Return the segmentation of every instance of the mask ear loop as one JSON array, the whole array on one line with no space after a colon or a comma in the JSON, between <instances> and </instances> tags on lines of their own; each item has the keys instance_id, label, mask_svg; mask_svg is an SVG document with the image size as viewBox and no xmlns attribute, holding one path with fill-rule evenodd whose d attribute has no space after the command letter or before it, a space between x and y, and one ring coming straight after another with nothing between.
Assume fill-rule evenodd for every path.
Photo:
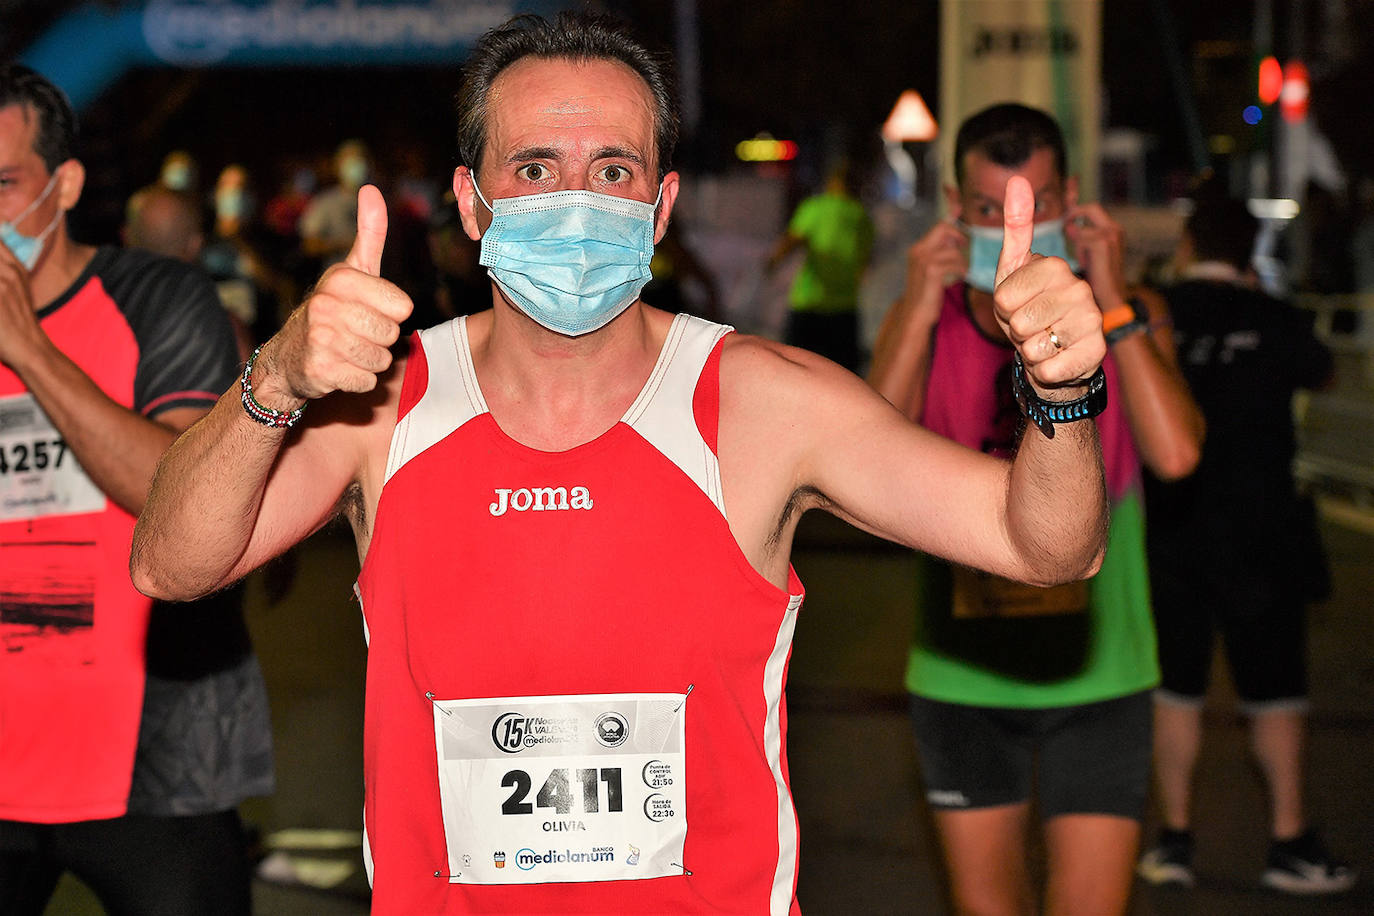
<instances>
[{"instance_id":1,"label":"mask ear loop","mask_svg":"<svg viewBox=\"0 0 1374 916\"><path fill-rule=\"evenodd\" d=\"M8 221L8 225L15 226L32 212L49 196L58 178L58 172L54 171L42 193L29 204L20 214ZM40 234L39 239L45 238L56 223L56 219Z\"/></svg>"},{"instance_id":2,"label":"mask ear loop","mask_svg":"<svg viewBox=\"0 0 1374 916\"><path fill-rule=\"evenodd\" d=\"M478 185L477 174L475 171L470 171L470 179L475 193L477 197L488 210L494 215L494 210L490 203L485 198L482 194Z\"/></svg>"},{"instance_id":3,"label":"mask ear loop","mask_svg":"<svg viewBox=\"0 0 1374 916\"><path fill-rule=\"evenodd\" d=\"M40 232L36 238L40 244L44 243L55 229L65 212L60 209L55 214L53 218L45 229Z\"/></svg>"}]
</instances>

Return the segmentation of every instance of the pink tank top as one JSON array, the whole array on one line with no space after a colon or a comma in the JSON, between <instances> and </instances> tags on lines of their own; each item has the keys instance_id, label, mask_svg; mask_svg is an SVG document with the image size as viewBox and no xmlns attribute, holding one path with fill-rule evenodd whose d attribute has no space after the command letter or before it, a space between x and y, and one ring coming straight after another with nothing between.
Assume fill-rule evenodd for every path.
<instances>
[{"instance_id":1,"label":"pink tank top","mask_svg":"<svg viewBox=\"0 0 1374 916\"><path fill-rule=\"evenodd\" d=\"M737 546L725 518L716 451L721 340L730 329L678 315L648 382L619 424L591 442L563 452L539 452L505 436L486 407L471 360L464 318L421 332L413 344L370 549L357 584L369 640L365 741L365 827L375 913L496 912L796 912L797 823L788 784L784 682L801 587L793 572L787 594L759 576Z\"/></svg>"},{"instance_id":2,"label":"pink tank top","mask_svg":"<svg viewBox=\"0 0 1374 916\"><path fill-rule=\"evenodd\" d=\"M968 313L963 283L946 288L941 313L936 327L931 369L921 424L935 432L985 453L1011 457L1021 416L1013 398L1010 371L1014 349L1006 339L993 340L983 333ZM1096 420L1102 447L1108 490L1113 504L1139 479L1139 464L1120 396L1117 369L1109 353L1103 366L1107 381L1108 407Z\"/></svg>"}]
</instances>

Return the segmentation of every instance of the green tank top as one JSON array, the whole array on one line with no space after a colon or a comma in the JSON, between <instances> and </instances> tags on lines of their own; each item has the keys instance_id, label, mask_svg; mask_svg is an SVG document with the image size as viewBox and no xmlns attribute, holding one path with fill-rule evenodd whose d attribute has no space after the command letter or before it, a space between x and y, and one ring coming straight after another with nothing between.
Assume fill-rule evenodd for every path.
<instances>
[{"instance_id":1,"label":"green tank top","mask_svg":"<svg viewBox=\"0 0 1374 916\"><path fill-rule=\"evenodd\" d=\"M905 678L908 691L928 699L968 705L1022 708L1051 708L1107 700L1156 686L1159 679L1144 543L1144 520L1138 483L1112 506L1106 555L1100 572L1089 582L1088 611L1043 617L955 618L951 612L952 574L948 564L922 555L918 564L917 620Z\"/></svg>"}]
</instances>

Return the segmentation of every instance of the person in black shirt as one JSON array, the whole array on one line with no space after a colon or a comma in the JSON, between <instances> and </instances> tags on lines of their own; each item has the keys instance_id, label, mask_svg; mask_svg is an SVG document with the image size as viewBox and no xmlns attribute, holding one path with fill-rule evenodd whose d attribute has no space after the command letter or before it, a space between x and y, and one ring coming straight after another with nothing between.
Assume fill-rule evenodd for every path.
<instances>
[{"instance_id":1,"label":"person in black shirt","mask_svg":"<svg viewBox=\"0 0 1374 916\"><path fill-rule=\"evenodd\" d=\"M1139 873L1153 883L1192 884L1191 781L1201 739L1201 716L1215 634L1220 631L1243 710L1250 718L1251 744L1271 795L1271 845L1262 884L1292 894L1344 891L1354 883L1355 873L1329 855L1305 820L1301 787L1307 697L1304 608L1314 591L1308 559L1321 550L1309 508L1298 496L1290 470L1296 447L1290 400L1296 389L1324 387L1332 375L1332 355L1314 336L1311 316L1259 290L1249 262L1259 224L1241 202L1214 197L1199 200L1177 249L1180 282L1165 292L1174 319L1180 366L1206 418L1208 434L1196 472L1171 484L1147 478L1148 547L1162 677L1155 704L1155 769L1165 828L1158 844L1141 859Z\"/></svg>"}]
</instances>

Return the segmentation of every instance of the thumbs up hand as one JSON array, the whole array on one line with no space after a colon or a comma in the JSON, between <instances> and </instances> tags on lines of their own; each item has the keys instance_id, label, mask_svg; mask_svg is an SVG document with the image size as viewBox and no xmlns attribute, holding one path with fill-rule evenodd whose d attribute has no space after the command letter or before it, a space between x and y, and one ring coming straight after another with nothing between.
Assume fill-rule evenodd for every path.
<instances>
[{"instance_id":1,"label":"thumbs up hand","mask_svg":"<svg viewBox=\"0 0 1374 916\"><path fill-rule=\"evenodd\" d=\"M414 304L401 289L379 276L388 223L385 201L376 186L366 185L359 189L357 231L353 245L345 260L328 268L303 304L296 309L279 332L264 347L253 373L255 396L265 405L285 411L334 391L367 392L376 387L378 375L390 367L392 360L389 348L400 336L400 323L410 315Z\"/></svg>"},{"instance_id":2,"label":"thumbs up hand","mask_svg":"<svg viewBox=\"0 0 1374 916\"><path fill-rule=\"evenodd\" d=\"M1102 332L1102 316L1088 283L1075 277L1065 261L1031 253L1034 216L1034 194L1026 178L1014 175L1007 184L1004 203L1004 239L997 269L994 308L998 323L1021 355L1028 376L1044 398L1070 399L1082 393L1073 389L1058 395L1055 391L1088 379L1100 365L1107 351Z\"/></svg>"}]
</instances>

